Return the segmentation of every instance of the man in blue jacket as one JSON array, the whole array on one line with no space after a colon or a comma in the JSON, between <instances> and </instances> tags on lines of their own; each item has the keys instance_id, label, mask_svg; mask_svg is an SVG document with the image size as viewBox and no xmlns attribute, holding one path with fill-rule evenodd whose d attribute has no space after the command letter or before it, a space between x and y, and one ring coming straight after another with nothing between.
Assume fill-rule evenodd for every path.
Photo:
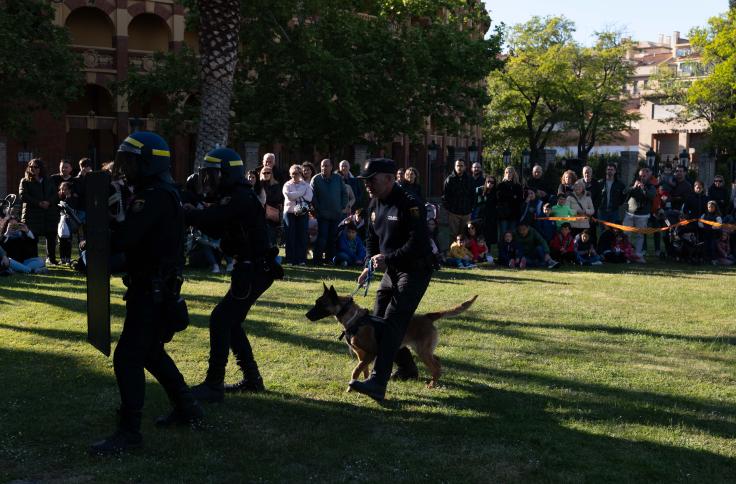
<instances>
[{"instance_id":1,"label":"man in blue jacket","mask_svg":"<svg viewBox=\"0 0 736 484\"><path fill-rule=\"evenodd\" d=\"M344 217L344 211L348 201L347 191L342 177L333 173L332 162L328 159L323 159L320 166L322 171L313 177L311 183L313 194L312 203L314 207L318 224L318 234L313 258L316 265L322 264L324 260L331 261L335 254L337 231L338 224Z\"/></svg>"}]
</instances>

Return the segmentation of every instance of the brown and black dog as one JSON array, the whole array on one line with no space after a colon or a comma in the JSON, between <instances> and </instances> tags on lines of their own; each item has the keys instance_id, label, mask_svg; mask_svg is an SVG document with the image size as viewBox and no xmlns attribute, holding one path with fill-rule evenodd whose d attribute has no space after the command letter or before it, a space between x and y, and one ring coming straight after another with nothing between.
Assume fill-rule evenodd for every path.
<instances>
[{"instance_id":1,"label":"brown and black dog","mask_svg":"<svg viewBox=\"0 0 736 484\"><path fill-rule=\"evenodd\" d=\"M313 322L333 315L343 327L345 331L347 343L358 358L358 363L352 372L351 379L357 379L361 371L366 379L369 375L369 366L376 356L378 348L374 327L370 322L365 322L369 315L369 311L358 306L351 297L338 297L333 285L328 288L323 282L324 293L316 300L314 307L307 312L306 317ZM415 352L431 372L431 379L428 384L430 388L437 385L441 372L441 368L438 358L433 354L439 338L434 322L443 317L458 315L470 307L479 296L475 295L470 299L455 307L448 310L417 315L412 317L402 343L402 347L409 347Z\"/></svg>"}]
</instances>

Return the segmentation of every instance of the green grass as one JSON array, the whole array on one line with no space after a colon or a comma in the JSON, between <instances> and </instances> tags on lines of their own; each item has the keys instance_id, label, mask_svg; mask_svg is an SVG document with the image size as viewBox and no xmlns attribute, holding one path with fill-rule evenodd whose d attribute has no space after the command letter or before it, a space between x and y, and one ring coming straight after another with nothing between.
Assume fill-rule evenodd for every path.
<instances>
[{"instance_id":1,"label":"green grass","mask_svg":"<svg viewBox=\"0 0 736 484\"><path fill-rule=\"evenodd\" d=\"M265 394L229 396L224 404L207 406L207 429L155 430L152 420L169 409L163 390L149 378L144 416L145 452L104 460L86 457L87 444L112 430L118 398L111 362L86 343L85 281L66 269L54 269L49 276L17 276L0 280L0 480L71 482L237 482L241 481L386 482L673 481L734 482L736 478L736 315L733 302L736 271L651 264L645 267L625 266L563 271L443 270L433 280L419 311L446 309L477 293L480 297L472 309L459 317L439 322L441 340L437 351L445 370L440 389L427 389L422 382L391 383L384 406L344 390L353 364L333 319L310 324L303 316L321 289L321 280L334 283L341 295L353 289L356 272L334 269L288 268L286 280L277 282L253 309L246 324L269 391ZM194 322L167 347L189 383L199 383L205 374L208 348L207 314L228 287L225 277L191 272L185 290ZM113 280L113 337L121 330L123 311L121 283ZM237 380L236 368L230 363L227 380ZM372 296L357 299L363 305L372 305Z\"/></svg>"}]
</instances>

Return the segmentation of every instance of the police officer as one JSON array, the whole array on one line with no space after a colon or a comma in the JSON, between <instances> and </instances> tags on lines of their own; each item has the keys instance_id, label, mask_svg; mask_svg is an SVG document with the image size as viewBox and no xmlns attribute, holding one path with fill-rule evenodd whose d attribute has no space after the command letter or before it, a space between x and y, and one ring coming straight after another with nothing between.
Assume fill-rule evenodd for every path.
<instances>
[{"instance_id":1,"label":"police officer","mask_svg":"<svg viewBox=\"0 0 736 484\"><path fill-rule=\"evenodd\" d=\"M194 395L199 401L218 402L223 400L224 392L263 391L264 385L250 344L242 325L252 305L272 284L274 280L283 278L283 271L275 261L276 251L269 247L264 209L250 185L246 180L243 162L240 156L232 149L218 148L205 155L205 171L199 175L207 177L211 186L215 186L219 199L217 203L198 210L185 204L187 223L198 228L211 237L221 240L220 246L225 254L233 257L234 263L229 291L213 310L210 317L210 345L209 368L204 382L192 388ZM243 372L243 380L233 385L224 385L225 370L230 348L235 356L237 364Z\"/></svg>"},{"instance_id":2,"label":"police officer","mask_svg":"<svg viewBox=\"0 0 736 484\"><path fill-rule=\"evenodd\" d=\"M374 269L385 271L378 290L374 307L374 315L384 319L385 323L376 327L379 347L372 375L365 381L354 380L349 383L351 388L378 401L383 400L394 359L398 362L404 376L416 377L417 371L408 348L398 351L410 321L429 284L433 270L433 261L424 208L420 202L395 182L396 166L392 160L381 158L367 161L359 177L365 180L366 188L371 198L368 213L367 255ZM358 282L363 285L369 273L367 267L359 277Z\"/></svg>"},{"instance_id":3,"label":"police officer","mask_svg":"<svg viewBox=\"0 0 736 484\"><path fill-rule=\"evenodd\" d=\"M94 454L111 454L140 447L142 442L140 430L145 387L144 369L148 370L164 388L174 408L171 414L158 420L156 424L165 426L176 423L195 424L199 422L203 414L179 370L164 348L164 343L170 340L174 332L188 324L185 305L179 294L182 280L184 231L184 217L178 194L170 175L170 153L166 142L155 133L139 131L132 134L120 145L115 161L115 170L134 186L134 193L123 223L113 235L113 243L126 254L127 272L124 281L128 288L125 296L126 314L121 335L114 354L114 369L121 399L117 431L109 437L92 445L90 451Z\"/></svg>"}]
</instances>

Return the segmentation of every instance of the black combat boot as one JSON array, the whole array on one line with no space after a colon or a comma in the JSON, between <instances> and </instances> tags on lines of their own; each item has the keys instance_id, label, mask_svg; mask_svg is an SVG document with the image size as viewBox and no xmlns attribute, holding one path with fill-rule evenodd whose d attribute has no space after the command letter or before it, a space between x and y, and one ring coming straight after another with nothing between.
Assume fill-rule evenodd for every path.
<instances>
[{"instance_id":1,"label":"black combat boot","mask_svg":"<svg viewBox=\"0 0 736 484\"><path fill-rule=\"evenodd\" d=\"M218 369L209 368L207 376L204 382L191 388L192 395L198 402L218 403L224 401L224 368Z\"/></svg>"},{"instance_id":2,"label":"black combat boot","mask_svg":"<svg viewBox=\"0 0 736 484\"><path fill-rule=\"evenodd\" d=\"M140 432L141 412L132 412L121 409L118 412L118 428L112 435L100 441L93 443L89 449L89 454L95 456L106 456L118 454L137 449L142 447L142 436Z\"/></svg>"},{"instance_id":3,"label":"black combat boot","mask_svg":"<svg viewBox=\"0 0 736 484\"><path fill-rule=\"evenodd\" d=\"M399 349L394 360L397 366L396 370L391 374L391 379L403 381L411 380L415 380L419 378L418 369L411 353L409 349L405 347Z\"/></svg>"},{"instance_id":4,"label":"black combat boot","mask_svg":"<svg viewBox=\"0 0 736 484\"><path fill-rule=\"evenodd\" d=\"M350 389L357 392L368 396L378 402L382 402L385 398L386 384L379 381L375 378L375 375L371 375L368 379L364 381L354 380L350 381L349 384Z\"/></svg>"},{"instance_id":5,"label":"black combat boot","mask_svg":"<svg viewBox=\"0 0 736 484\"><path fill-rule=\"evenodd\" d=\"M248 362L238 362L243 372L244 378L240 381L234 384L225 385L224 387L225 393L254 392L262 392L266 390L256 362L254 359Z\"/></svg>"},{"instance_id":6,"label":"black combat boot","mask_svg":"<svg viewBox=\"0 0 736 484\"><path fill-rule=\"evenodd\" d=\"M174 425L190 426L194 428L201 428L204 413L199 403L195 400L191 391L188 387L175 395L169 396L173 406L172 411L167 415L162 416L156 419L155 425L162 428L170 427Z\"/></svg>"}]
</instances>

